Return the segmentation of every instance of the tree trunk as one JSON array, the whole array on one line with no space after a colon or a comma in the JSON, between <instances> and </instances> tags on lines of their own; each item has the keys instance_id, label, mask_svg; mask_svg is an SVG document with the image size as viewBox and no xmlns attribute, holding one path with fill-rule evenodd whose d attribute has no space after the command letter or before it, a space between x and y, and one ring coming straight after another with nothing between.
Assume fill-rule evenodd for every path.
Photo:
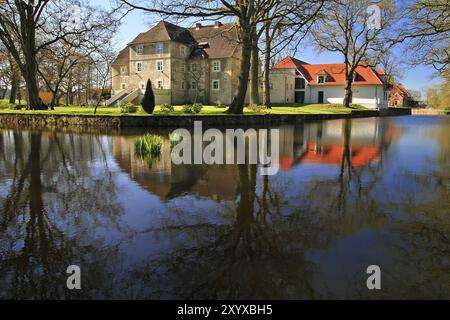
<instances>
[{"instance_id":1,"label":"tree trunk","mask_svg":"<svg viewBox=\"0 0 450 320\"><path fill-rule=\"evenodd\" d=\"M52 110L54 110L55 105L56 106L58 99L57 92L58 94L59 89L59 85L56 85L55 90L50 90L52 94L52 97L51 102L49 108Z\"/></svg>"},{"instance_id":2,"label":"tree trunk","mask_svg":"<svg viewBox=\"0 0 450 320\"><path fill-rule=\"evenodd\" d=\"M264 68L264 104L266 108L271 109L271 104L270 81L270 69L271 49L270 26L270 22L267 22L265 28L266 28L265 33L265 45Z\"/></svg>"},{"instance_id":3,"label":"tree trunk","mask_svg":"<svg viewBox=\"0 0 450 320\"><path fill-rule=\"evenodd\" d=\"M242 45L241 63L240 67L238 83L238 87L234 98L232 103L230 107L227 111L227 113L239 114L243 113L248 86L249 77L250 71L251 58L252 46L252 35L249 31L248 24L240 24L240 30Z\"/></svg>"},{"instance_id":4,"label":"tree trunk","mask_svg":"<svg viewBox=\"0 0 450 320\"><path fill-rule=\"evenodd\" d=\"M260 105L259 92L259 55L258 40L256 34L256 28L254 28L252 43L251 64L251 104L254 105Z\"/></svg>"},{"instance_id":5,"label":"tree trunk","mask_svg":"<svg viewBox=\"0 0 450 320\"><path fill-rule=\"evenodd\" d=\"M36 34L35 24L33 23L34 15L25 17L27 24L22 28L25 28L26 37L24 37L23 42L23 53L25 61L25 65L22 66L23 76L27 87L28 97L28 105L30 109L35 110L40 110L44 109L43 104L39 96L39 85L37 76L37 72L36 47L36 43L35 38Z\"/></svg>"},{"instance_id":6,"label":"tree trunk","mask_svg":"<svg viewBox=\"0 0 450 320\"><path fill-rule=\"evenodd\" d=\"M353 80L353 71L350 71L350 73L347 69L346 73L345 90L345 94L344 98L343 105L345 108L349 108L351 103L352 103L353 94L352 90ZM348 65L346 68L348 69Z\"/></svg>"},{"instance_id":7,"label":"tree trunk","mask_svg":"<svg viewBox=\"0 0 450 320\"><path fill-rule=\"evenodd\" d=\"M11 80L11 89L10 93L9 102L11 104L15 104L16 102L18 89L19 81L17 75L17 73L13 73Z\"/></svg>"},{"instance_id":8,"label":"tree trunk","mask_svg":"<svg viewBox=\"0 0 450 320\"><path fill-rule=\"evenodd\" d=\"M29 54L25 54L26 63L24 67L24 76L27 89L28 97L28 105L30 109L35 110L39 110L43 109L42 103L39 97L39 87L37 79L37 68L36 57L31 53L27 53Z\"/></svg>"},{"instance_id":9,"label":"tree trunk","mask_svg":"<svg viewBox=\"0 0 450 320\"><path fill-rule=\"evenodd\" d=\"M343 105L345 108L349 108L351 103L352 103L352 94L353 96L352 89L352 81L350 80L346 80L345 91L345 95Z\"/></svg>"}]
</instances>

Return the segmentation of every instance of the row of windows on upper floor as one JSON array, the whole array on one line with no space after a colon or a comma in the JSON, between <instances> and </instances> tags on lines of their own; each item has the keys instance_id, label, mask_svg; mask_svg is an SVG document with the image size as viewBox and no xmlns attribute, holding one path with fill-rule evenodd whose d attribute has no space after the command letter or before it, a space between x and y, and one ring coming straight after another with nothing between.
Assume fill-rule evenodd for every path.
<instances>
[{"instance_id":1,"label":"row of windows on upper floor","mask_svg":"<svg viewBox=\"0 0 450 320\"><path fill-rule=\"evenodd\" d=\"M211 85L212 90L216 91L221 89L220 88L220 80L212 80ZM164 80L159 78L156 82L156 88L159 89L164 89ZM190 84L189 89L192 90L197 90L198 86L198 82L196 81L191 81ZM146 88L146 83L142 82L138 85L140 89L145 90ZM121 87L122 91L127 89L127 84L122 82ZM186 85L185 81L181 81L181 89L186 89Z\"/></svg>"},{"instance_id":2,"label":"row of windows on upper floor","mask_svg":"<svg viewBox=\"0 0 450 320\"><path fill-rule=\"evenodd\" d=\"M214 60L216 61L212 61L212 65L211 68L212 72L221 72L221 61L219 60ZM202 72L202 70L201 65L200 65L196 63L191 63L190 67L190 71L193 72ZM156 63L156 71L164 72L164 60L157 60ZM135 70L137 74L143 72L144 68L144 62L136 62ZM121 68L121 74L126 76L127 72L127 67L123 66ZM180 69L181 72L186 72L186 65L182 62Z\"/></svg>"},{"instance_id":3,"label":"row of windows on upper floor","mask_svg":"<svg viewBox=\"0 0 450 320\"><path fill-rule=\"evenodd\" d=\"M164 52L165 44L163 43L157 43L155 46L155 53L158 54L163 54ZM188 49L186 46L180 45L179 50L180 56L183 57L187 57ZM140 44L142 45L136 45L135 47L135 51L137 55L143 55L145 51L144 49L144 45Z\"/></svg>"}]
</instances>

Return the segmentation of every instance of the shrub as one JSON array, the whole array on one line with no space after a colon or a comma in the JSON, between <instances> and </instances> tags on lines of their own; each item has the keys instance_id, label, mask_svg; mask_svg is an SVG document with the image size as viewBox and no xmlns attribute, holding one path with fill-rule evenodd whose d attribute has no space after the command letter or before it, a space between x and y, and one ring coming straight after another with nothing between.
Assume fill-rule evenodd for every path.
<instances>
[{"instance_id":1,"label":"shrub","mask_svg":"<svg viewBox=\"0 0 450 320\"><path fill-rule=\"evenodd\" d=\"M189 114L196 114L200 113L203 108L203 105L199 103L194 103L196 104L189 105L185 105L183 108L183 112Z\"/></svg>"},{"instance_id":2,"label":"shrub","mask_svg":"<svg viewBox=\"0 0 450 320\"><path fill-rule=\"evenodd\" d=\"M138 110L138 106L136 106L131 103L126 103L126 104L120 107L120 111L122 114L131 113L136 113Z\"/></svg>"},{"instance_id":3,"label":"shrub","mask_svg":"<svg viewBox=\"0 0 450 320\"><path fill-rule=\"evenodd\" d=\"M0 100L0 109L11 109L9 108L14 107L13 105L8 102L8 100Z\"/></svg>"},{"instance_id":4,"label":"shrub","mask_svg":"<svg viewBox=\"0 0 450 320\"><path fill-rule=\"evenodd\" d=\"M175 111L173 110L175 110L173 106L167 103L166 103L161 106L161 111L164 113L171 113Z\"/></svg>"},{"instance_id":5,"label":"shrub","mask_svg":"<svg viewBox=\"0 0 450 320\"><path fill-rule=\"evenodd\" d=\"M268 108L267 110L266 106L262 105L249 105L248 108L251 112L258 113L264 113L268 112Z\"/></svg>"},{"instance_id":6,"label":"shrub","mask_svg":"<svg viewBox=\"0 0 450 320\"><path fill-rule=\"evenodd\" d=\"M154 110L155 106L155 98L150 79L148 79L146 89L143 100L142 101L142 106L145 112L149 114L152 114Z\"/></svg>"}]
</instances>

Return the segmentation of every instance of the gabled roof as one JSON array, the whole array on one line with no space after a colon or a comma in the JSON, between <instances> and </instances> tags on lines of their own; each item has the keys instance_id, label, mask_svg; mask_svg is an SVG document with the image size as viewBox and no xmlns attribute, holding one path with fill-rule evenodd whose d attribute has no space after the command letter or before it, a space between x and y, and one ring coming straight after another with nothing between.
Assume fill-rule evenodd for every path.
<instances>
[{"instance_id":1,"label":"gabled roof","mask_svg":"<svg viewBox=\"0 0 450 320\"><path fill-rule=\"evenodd\" d=\"M112 64L114 66L123 66L128 65L129 61L129 47L127 46L126 48L121 51L115 60Z\"/></svg>"},{"instance_id":2,"label":"gabled roof","mask_svg":"<svg viewBox=\"0 0 450 320\"><path fill-rule=\"evenodd\" d=\"M309 64L305 62L297 59L290 56L288 56L276 64L275 64L274 68L284 69L288 69L297 68L297 69L303 65L307 64Z\"/></svg>"},{"instance_id":3,"label":"gabled roof","mask_svg":"<svg viewBox=\"0 0 450 320\"><path fill-rule=\"evenodd\" d=\"M157 25L146 32L139 34L129 45L170 41L173 41L181 43L194 45L200 43L208 43L209 47L204 49L208 57L212 59L225 58L233 56L239 44L237 31L235 23L218 24L214 25L202 26L198 28L183 28L165 21L161 21ZM195 52L196 56L199 52Z\"/></svg>"},{"instance_id":4,"label":"gabled roof","mask_svg":"<svg viewBox=\"0 0 450 320\"><path fill-rule=\"evenodd\" d=\"M189 31L186 29L165 21L160 21L157 25L146 32L140 34L129 44L135 44L151 43L169 41L173 41L181 43L189 44L194 42L193 38Z\"/></svg>"},{"instance_id":5,"label":"gabled roof","mask_svg":"<svg viewBox=\"0 0 450 320\"><path fill-rule=\"evenodd\" d=\"M411 94L401 83L397 83L393 85L393 89L392 92L394 93L396 92L400 94L405 97L407 97L411 96Z\"/></svg>"},{"instance_id":6,"label":"gabled roof","mask_svg":"<svg viewBox=\"0 0 450 320\"><path fill-rule=\"evenodd\" d=\"M301 72L311 86L317 84L323 86L330 85L345 85L345 64L309 64L292 57L287 57L275 65L273 68L278 69L294 68ZM361 64L356 69L356 73L357 75L353 83L356 85L382 85L383 83L378 74L371 67L366 64ZM329 76L326 82L322 84L317 83L317 75L325 73Z\"/></svg>"},{"instance_id":7,"label":"gabled roof","mask_svg":"<svg viewBox=\"0 0 450 320\"><path fill-rule=\"evenodd\" d=\"M205 48L204 50L210 59L226 58L233 56L239 44L238 39L238 35L236 25L235 23L228 23L217 26L212 25L208 26L202 26L199 28L190 28L188 29L191 34L197 43L208 43L210 48Z\"/></svg>"}]
</instances>

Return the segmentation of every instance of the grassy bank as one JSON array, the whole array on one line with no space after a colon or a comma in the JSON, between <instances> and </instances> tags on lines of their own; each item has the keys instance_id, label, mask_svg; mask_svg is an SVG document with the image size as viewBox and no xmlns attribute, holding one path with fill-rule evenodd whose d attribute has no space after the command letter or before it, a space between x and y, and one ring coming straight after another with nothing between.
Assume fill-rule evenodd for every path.
<instances>
[{"instance_id":1,"label":"grassy bank","mask_svg":"<svg viewBox=\"0 0 450 320\"><path fill-rule=\"evenodd\" d=\"M276 114L284 115L295 114L347 114L355 111L368 110L362 107L346 108L339 105L315 104L307 104L309 105L289 106L276 106L272 109L259 112L246 108L243 113L246 115L253 115ZM86 107L68 106L70 107L56 107L55 110L49 111L39 111L17 110L10 109L8 108L0 109L0 114L4 113L15 114L44 114L67 115L94 115L94 108ZM98 107L96 115L121 116L151 116L144 112L141 107L136 113L128 114L122 114L119 107ZM161 107L156 107L153 116L188 116L192 115L183 112L183 106L175 106L173 112L169 113L165 113L161 111ZM198 115L225 115L226 108L221 108L214 106L204 106L202 110Z\"/></svg>"}]
</instances>

